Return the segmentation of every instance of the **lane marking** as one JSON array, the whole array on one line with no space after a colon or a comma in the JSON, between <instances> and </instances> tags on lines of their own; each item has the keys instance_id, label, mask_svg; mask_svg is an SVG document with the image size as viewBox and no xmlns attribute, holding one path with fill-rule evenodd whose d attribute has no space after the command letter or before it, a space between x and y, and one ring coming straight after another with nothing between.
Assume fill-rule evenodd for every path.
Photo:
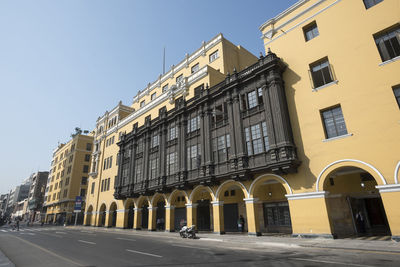
<instances>
[{"instance_id":1,"label":"lane marking","mask_svg":"<svg viewBox=\"0 0 400 267\"><path fill-rule=\"evenodd\" d=\"M42 247L38 245L33 243L26 240L13 235L9 235L19 240L39 249L63 260L71 263L78 266L86 266L82 264L81 264L70 259L64 257Z\"/></svg>"},{"instance_id":2,"label":"lane marking","mask_svg":"<svg viewBox=\"0 0 400 267\"><path fill-rule=\"evenodd\" d=\"M88 241L81 240L77 240L80 242L90 244L96 244L96 243Z\"/></svg>"},{"instance_id":3,"label":"lane marking","mask_svg":"<svg viewBox=\"0 0 400 267\"><path fill-rule=\"evenodd\" d=\"M3 232L9 232L6 230L0 230Z\"/></svg>"},{"instance_id":4,"label":"lane marking","mask_svg":"<svg viewBox=\"0 0 400 267\"><path fill-rule=\"evenodd\" d=\"M130 241L137 241L135 239L121 238L116 238L116 239Z\"/></svg>"},{"instance_id":5,"label":"lane marking","mask_svg":"<svg viewBox=\"0 0 400 267\"><path fill-rule=\"evenodd\" d=\"M223 242L223 240L221 239L207 238L200 238L200 240L209 241Z\"/></svg>"},{"instance_id":6,"label":"lane marking","mask_svg":"<svg viewBox=\"0 0 400 267\"><path fill-rule=\"evenodd\" d=\"M61 234L67 234L64 232L56 232L54 233Z\"/></svg>"},{"instance_id":7,"label":"lane marking","mask_svg":"<svg viewBox=\"0 0 400 267\"><path fill-rule=\"evenodd\" d=\"M177 247L186 248L195 249L206 250L210 250L210 248L205 248L195 247L180 245L172 245L170 246Z\"/></svg>"},{"instance_id":8,"label":"lane marking","mask_svg":"<svg viewBox=\"0 0 400 267\"><path fill-rule=\"evenodd\" d=\"M92 233L94 232L88 231L81 231L79 232L86 233Z\"/></svg>"},{"instance_id":9,"label":"lane marking","mask_svg":"<svg viewBox=\"0 0 400 267\"><path fill-rule=\"evenodd\" d=\"M301 261L305 261L321 263L335 264L342 265L350 266L367 267L375 267L370 265L355 264L349 263L337 262L331 261L315 260L311 259L297 258L289 258L287 259L292 259Z\"/></svg>"},{"instance_id":10,"label":"lane marking","mask_svg":"<svg viewBox=\"0 0 400 267\"><path fill-rule=\"evenodd\" d=\"M133 250L126 249L126 251L128 251L134 253L141 254L154 257L162 258L163 256L158 255L149 253L142 252Z\"/></svg>"}]
</instances>

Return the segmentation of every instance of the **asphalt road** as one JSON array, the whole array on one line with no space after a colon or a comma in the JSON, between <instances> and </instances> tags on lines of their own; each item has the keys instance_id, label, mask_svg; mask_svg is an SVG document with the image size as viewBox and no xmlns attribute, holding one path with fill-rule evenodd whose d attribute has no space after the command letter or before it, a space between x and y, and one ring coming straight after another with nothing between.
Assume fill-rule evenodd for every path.
<instances>
[{"instance_id":1,"label":"asphalt road","mask_svg":"<svg viewBox=\"0 0 400 267\"><path fill-rule=\"evenodd\" d=\"M261 249L256 246L244 247L237 243L233 244L217 242L211 239L202 238L194 240L180 239L177 234L158 236L150 235L145 232L121 231L99 231L93 228L76 229L60 227L41 226L36 227L21 227L20 232L14 231L7 227L0 227L0 250L17 266L54 266L58 267L69 266L215 266L352 266L366 267L371 266L400 266L400 253L370 252L358 252L342 250L307 248L274 247Z\"/></svg>"}]
</instances>

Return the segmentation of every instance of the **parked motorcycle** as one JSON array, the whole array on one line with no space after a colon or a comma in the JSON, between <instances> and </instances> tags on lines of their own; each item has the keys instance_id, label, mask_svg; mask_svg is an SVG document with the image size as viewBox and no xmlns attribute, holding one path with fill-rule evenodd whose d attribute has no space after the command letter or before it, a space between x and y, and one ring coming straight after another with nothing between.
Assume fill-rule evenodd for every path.
<instances>
[{"instance_id":1,"label":"parked motorcycle","mask_svg":"<svg viewBox=\"0 0 400 267\"><path fill-rule=\"evenodd\" d=\"M188 228L185 224L185 226L183 226L179 232L181 237L184 238L189 238L194 239L196 238L195 229L195 225L193 225L189 227Z\"/></svg>"}]
</instances>

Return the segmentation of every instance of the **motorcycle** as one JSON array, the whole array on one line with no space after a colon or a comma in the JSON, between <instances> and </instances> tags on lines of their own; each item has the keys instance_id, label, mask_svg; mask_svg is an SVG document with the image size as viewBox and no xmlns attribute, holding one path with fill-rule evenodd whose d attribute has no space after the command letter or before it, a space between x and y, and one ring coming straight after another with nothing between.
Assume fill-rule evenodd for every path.
<instances>
[{"instance_id":1,"label":"motorcycle","mask_svg":"<svg viewBox=\"0 0 400 267\"><path fill-rule=\"evenodd\" d=\"M181 237L183 238L187 238L194 239L196 238L195 229L195 225L193 225L189 227L188 228L185 224L185 226L183 226L179 232Z\"/></svg>"}]
</instances>

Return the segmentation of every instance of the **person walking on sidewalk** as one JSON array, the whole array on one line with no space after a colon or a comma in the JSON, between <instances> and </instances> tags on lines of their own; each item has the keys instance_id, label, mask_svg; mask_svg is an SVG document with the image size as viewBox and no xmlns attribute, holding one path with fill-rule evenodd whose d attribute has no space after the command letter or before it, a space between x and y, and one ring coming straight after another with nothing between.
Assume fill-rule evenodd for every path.
<instances>
[{"instance_id":1,"label":"person walking on sidewalk","mask_svg":"<svg viewBox=\"0 0 400 267\"><path fill-rule=\"evenodd\" d=\"M238 224L238 228L240 232L244 232L244 227L245 229L244 224L245 226L245 221L242 215L241 214L237 222Z\"/></svg>"}]
</instances>

